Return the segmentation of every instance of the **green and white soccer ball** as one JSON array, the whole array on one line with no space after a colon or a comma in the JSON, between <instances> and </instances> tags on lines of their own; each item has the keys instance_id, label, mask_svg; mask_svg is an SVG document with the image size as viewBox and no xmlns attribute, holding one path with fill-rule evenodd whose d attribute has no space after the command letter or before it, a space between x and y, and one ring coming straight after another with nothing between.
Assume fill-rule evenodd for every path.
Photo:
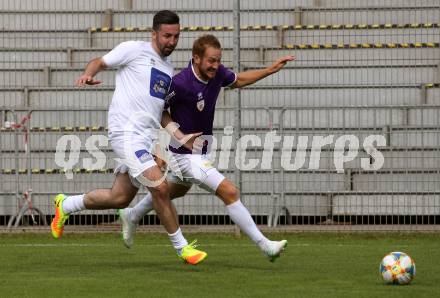
<instances>
[{"instance_id":1,"label":"green and white soccer ball","mask_svg":"<svg viewBox=\"0 0 440 298\"><path fill-rule=\"evenodd\" d=\"M402 252L391 252L383 258L380 264L380 272L383 279L387 284L392 284L405 285L410 283L414 279L416 271L415 264L409 255Z\"/></svg>"}]
</instances>

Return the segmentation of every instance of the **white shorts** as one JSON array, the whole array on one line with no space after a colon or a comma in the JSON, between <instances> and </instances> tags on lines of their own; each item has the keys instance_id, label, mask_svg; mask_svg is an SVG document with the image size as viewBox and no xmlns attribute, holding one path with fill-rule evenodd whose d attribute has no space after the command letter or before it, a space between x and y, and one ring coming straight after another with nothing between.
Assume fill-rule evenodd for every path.
<instances>
[{"instance_id":1,"label":"white shorts","mask_svg":"<svg viewBox=\"0 0 440 298\"><path fill-rule=\"evenodd\" d=\"M205 155L197 154L179 154L170 152L171 154L171 159L169 162L170 171L168 172L167 179L170 182L180 184L188 187L189 188L194 184L210 192L215 193L219 185L225 178L211 163Z\"/></svg>"},{"instance_id":2,"label":"white shorts","mask_svg":"<svg viewBox=\"0 0 440 298\"><path fill-rule=\"evenodd\" d=\"M116 167L114 171L115 174L128 172L132 183L135 187L140 188L141 185L136 178L141 175L146 170L157 165L152 154L150 153L153 149L153 141L147 137L135 133L119 132L109 132L109 138L111 146L118 158Z\"/></svg>"}]
</instances>

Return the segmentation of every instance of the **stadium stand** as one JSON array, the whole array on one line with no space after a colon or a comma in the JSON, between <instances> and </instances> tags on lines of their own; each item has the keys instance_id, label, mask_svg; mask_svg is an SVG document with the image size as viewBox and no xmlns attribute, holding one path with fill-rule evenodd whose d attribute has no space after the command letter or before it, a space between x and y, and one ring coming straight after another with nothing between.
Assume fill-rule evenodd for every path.
<instances>
[{"instance_id":1,"label":"stadium stand","mask_svg":"<svg viewBox=\"0 0 440 298\"><path fill-rule=\"evenodd\" d=\"M279 73L241 91L242 135L255 134L262 139L273 129L281 136L310 136L309 145L313 136L334 136L353 135L362 143L369 134L385 136L386 145L379 148L384 157L384 166L378 171L362 170L360 158L368 159L369 155L361 147L354 160L346 163L342 173L336 170L334 164L334 143L323 148L318 169L309 169L311 150L307 150L304 167L298 171L286 170L281 166L282 152L281 142L275 145L272 169L256 169L242 172L242 192L250 211L272 227L280 223L314 223L326 220L365 224L383 223L362 219L369 216L420 216L416 223L439 223L440 209L439 187L440 167L440 86L440 17L438 1L430 0L420 2L397 0L367 1L314 0L272 1L268 10L267 1L247 1L241 4L241 69L256 69L283 55L293 52L298 59ZM111 186L114 155L108 145L100 147L108 158L104 166L98 169L86 169L81 161L92 156L83 147L91 135L106 136L107 110L114 88L114 70L104 71L97 77L105 82L104 86L81 89L75 88L72 83L90 59L101 56L122 41L149 38L154 11L162 7L162 1L98 0L92 8L89 1L25 1L0 3L0 178L2 182L0 197L0 215L5 223L16 213L22 192L31 187L34 204L43 214L52 215L51 197L57 192L76 193L99 187ZM172 59L178 70L187 65L193 39L201 34L212 33L219 37L224 48L223 64L233 68L233 36L232 1L193 1L182 5L177 0L175 9L181 17L182 37ZM180 215L225 215L221 203L195 187L188 197L176 202ZM54 156L58 139L64 135L76 135L82 144L78 163L73 170L75 180L66 180L66 173L55 163ZM221 139L224 127L234 123L235 98L232 91L226 90L220 94L214 132ZM246 159L261 158L264 150L259 146L250 148ZM234 169L224 169L225 175L233 177ZM230 152L229 165L235 162L235 152ZM88 214L105 214L109 212L91 212ZM13 127L24 119L23 125Z\"/></svg>"}]
</instances>

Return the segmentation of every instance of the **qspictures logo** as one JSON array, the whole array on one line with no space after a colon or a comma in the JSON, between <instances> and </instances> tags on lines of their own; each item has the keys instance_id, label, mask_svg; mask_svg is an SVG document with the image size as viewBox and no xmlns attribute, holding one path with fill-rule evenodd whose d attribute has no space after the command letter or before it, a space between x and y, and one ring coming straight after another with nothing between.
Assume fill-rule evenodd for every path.
<instances>
[{"instance_id":1,"label":"qspictures logo","mask_svg":"<svg viewBox=\"0 0 440 298\"><path fill-rule=\"evenodd\" d=\"M381 169L384 163L384 157L379 148L387 145L385 135L370 135L361 140L357 136L349 134L337 136L333 135L286 135L280 136L276 130L269 131L264 134L258 135L249 134L241 136L236 143L233 127L228 126L223 129L223 133L219 136L201 136L197 138L204 141L210 140L209 160L220 170L228 170L237 168L243 171L262 170L269 170L275 168L279 164L285 171L294 171L304 169L317 170L322 167L321 160L325 151L325 158L331 160L335 170L339 173L343 173L347 164L358 159L361 169L375 171ZM102 135L91 135L83 145L77 135L64 135L58 140L55 157L55 163L64 170L67 179L73 179L72 169L81 166L86 169L97 170L105 168L107 161L107 156L100 148L108 147L109 137ZM169 164L176 164L172 159L172 155L168 154L166 149L170 146L177 148L183 144L176 142L170 142L171 137L163 130L156 133L162 136L153 140L150 147L145 150L159 156ZM130 142L126 142L123 147L126 152L125 158L117 158L118 162L130 165L136 162L127 159L135 149ZM80 160L80 152L84 145L89 156ZM173 123L174 127L179 128L178 123ZM275 151L279 152L275 158ZM179 169L170 169L175 172Z\"/></svg>"}]
</instances>

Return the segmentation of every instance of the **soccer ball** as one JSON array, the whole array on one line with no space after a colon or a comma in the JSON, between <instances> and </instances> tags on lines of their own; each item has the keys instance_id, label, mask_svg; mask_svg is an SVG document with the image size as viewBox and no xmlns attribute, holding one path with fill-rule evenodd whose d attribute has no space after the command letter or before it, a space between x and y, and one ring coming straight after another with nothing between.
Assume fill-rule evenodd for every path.
<instances>
[{"instance_id":1,"label":"soccer ball","mask_svg":"<svg viewBox=\"0 0 440 298\"><path fill-rule=\"evenodd\" d=\"M409 255L402 252L391 252L382 259L379 270L384 281L388 284L397 284L402 285L409 284L413 279L415 275L416 271L415 264Z\"/></svg>"}]
</instances>

